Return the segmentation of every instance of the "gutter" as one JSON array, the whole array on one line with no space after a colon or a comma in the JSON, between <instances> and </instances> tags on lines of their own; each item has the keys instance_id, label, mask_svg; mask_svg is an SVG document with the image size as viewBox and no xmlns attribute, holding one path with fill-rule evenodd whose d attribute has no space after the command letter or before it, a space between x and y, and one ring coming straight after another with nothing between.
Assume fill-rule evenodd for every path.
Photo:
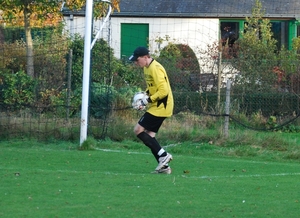
<instances>
[{"instance_id":1,"label":"gutter","mask_svg":"<svg viewBox=\"0 0 300 218\"><path fill-rule=\"evenodd\" d=\"M156 17L163 18L241 18L250 17L253 15L251 14L240 14L210 13L161 13L135 12L116 12L111 15L111 17L145 17L158 18ZM284 19L282 18L293 19L299 19L300 15L294 14L265 14L264 18L277 18Z\"/></svg>"}]
</instances>

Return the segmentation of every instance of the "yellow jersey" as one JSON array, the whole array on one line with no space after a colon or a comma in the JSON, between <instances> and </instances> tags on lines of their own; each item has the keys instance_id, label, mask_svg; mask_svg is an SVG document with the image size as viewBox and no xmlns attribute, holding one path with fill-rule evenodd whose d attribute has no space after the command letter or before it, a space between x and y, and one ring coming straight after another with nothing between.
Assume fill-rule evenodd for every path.
<instances>
[{"instance_id":1,"label":"yellow jersey","mask_svg":"<svg viewBox=\"0 0 300 218\"><path fill-rule=\"evenodd\" d=\"M149 66L144 68L144 73L145 79L147 86L146 92L147 92L152 102L149 103L147 111L151 114L158 117L169 117L173 115L174 102L171 88L167 74L164 68L160 63L153 59Z\"/></svg>"}]
</instances>

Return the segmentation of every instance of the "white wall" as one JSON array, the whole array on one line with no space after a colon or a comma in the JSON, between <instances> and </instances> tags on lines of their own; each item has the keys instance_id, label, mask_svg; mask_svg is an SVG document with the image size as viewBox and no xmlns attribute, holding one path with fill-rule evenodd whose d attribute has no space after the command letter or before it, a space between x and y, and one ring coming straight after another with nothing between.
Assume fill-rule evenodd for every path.
<instances>
[{"instance_id":1,"label":"white wall","mask_svg":"<svg viewBox=\"0 0 300 218\"><path fill-rule=\"evenodd\" d=\"M69 16L65 16L64 19L65 25L64 32L69 34L71 36L78 33L79 34L82 36L84 36L85 28L85 18L83 17Z\"/></svg>"},{"instance_id":2,"label":"white wall","mask_svg":"<svg viewBox=\"0 0 300 218\"><path fill-rule=\"evenodd\" d=\"M103 33L101 33L102 38L108 40L108 27L111 27L110 39L111 47L114 49L116 58L120 58L121 32L121 23L145 23L149 24L149 49L153 52L159 50L159 45L154 41L159 37L164 38L167 34L170 38L170 42L183 43L187 44L194 50L195 54L199 48L203 48L207 45L218 40L219 28L219 19L195 18L183 18L185 19L177 18L118 18L112 17L109 23L106 24ZM64 18L66 25L65 30L72 35L78 33L83 36L84 36L85 17L74 17L72 21L69 16ZM100 28L102 24L102 21L94 21L94 32L96 33ZM166 42L160 46L161 49L168 43Z\"/></svg>"},{"instance_id":3,"label":"white wall","mask_svg":"<svg viewBox=\"0 0 300 218\"><path fill-rule=\"evenodd\" d=\"M155 41L158 37L165 38L166 34L170 37L168 42L188 44L194 51L198 59L202 73L211 73L213 68L215 72L216 68L211 67L211 65L215 64L213 60L208 60L200 51L206 50L208 45L211 45L217 42L219 38L219 19L203 18L121 18L111 17L110 21L106 23L100 37L110 42L110 44L114 51L115 57L120 58L121 42L121 24L124 23L149 24L149 48L151 53L158 54L159 49L161 49L169 43L165 40L161 45ZM85 17L74 17L73 20L69 17L65 17L66 31L72 35L78 33L83 36L85 31ZM94 22L94 33L97 33L103 24L103 20ZM131 50L135 50L134 46ZM210 61L211 64L206 63Z\"/></svg>"},{"instance_id":4,"label":"white wall","mask_svg":"<svg viewBox=\"0 0 300 218\"><path fill-rule=\"evenodd\" d=\"M170 38L170 42L182 43L187 44L192 48L197 56L197 50L201 48L214 41L218 41L219 19L212 19L186 18L182 19L178 18L112 18L111 22L112 24L112 33L111 40L112 46L115 50L115 56L120 58L120 54L121 34L120 30L121 26L121 23L145 23L149 24L149 48L151 52L159 51L159 47L162 48L168 43L166 41L161 45L154 41L159 37L165 38L167 34Z\"/></svg>"}]
</instances>

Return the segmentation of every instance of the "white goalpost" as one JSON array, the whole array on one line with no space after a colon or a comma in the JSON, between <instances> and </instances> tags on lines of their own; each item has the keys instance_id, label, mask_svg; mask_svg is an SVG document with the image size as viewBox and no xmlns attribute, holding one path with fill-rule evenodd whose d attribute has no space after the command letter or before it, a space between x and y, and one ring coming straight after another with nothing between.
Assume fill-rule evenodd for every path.
<instances>
[{"instance_id":1,"label":"white goalpost","mask_svg":"<svg viewBox=\"0 0 300 218\"><path fill-rule=\"evenodd\" d=\"M110 1L105 0L102 2L106 2L109 3L108 13L107 14L104 20L100 29L97 33L94 40L93 41L91 40L92 36L93 10L93 0L88 0L86 1L85 24L85 31L84 50L83 73L82 95L81 118L80 141L80 147L84 141L85 141L87 137L88 123L89 91L90 81L90 65L91 51L94 45L99 38L101 32L109 17L111 13L111 6Z\"/></svg>"}]
</instances>

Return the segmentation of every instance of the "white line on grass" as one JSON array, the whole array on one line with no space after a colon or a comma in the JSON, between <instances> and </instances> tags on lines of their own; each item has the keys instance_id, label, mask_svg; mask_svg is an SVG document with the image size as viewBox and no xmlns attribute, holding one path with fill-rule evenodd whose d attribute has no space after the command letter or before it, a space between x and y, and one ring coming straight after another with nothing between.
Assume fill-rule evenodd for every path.
<instances>
[{"instance_id":1,"label":"white line on grass","mask_svg":"<svg viewBox=\"0 0 300 218\"><path fill-rule=\"evenodd\" d=\"M233 159L225 158L214 158L210 157L192 156L184 155L184 157L188 157L188 158L204 160L219 161L235 162L239 163L244 162L244 163L263 164L269 164L282 165L295 166L299 166L299 163L280 162L268 161L262 161L246 160L242 160L237 158ZM107 152L116 152L132 154L151 155L153 155L149 152L138 152L119 150L107 149L103 149L97 148L95 150ZM172 155L176 158L179 157L183 157L183 155ZM165 145L164 147L166 147Z\"/></svg>"},{"instance_id":2,"label":"white line on grass","mask_svg":"<svg viewBox=\"0 0 300 218\"><path fill-rule=\"evenodd\" d=\"M144 155L146 154L147 155L151 153L141 152L126 151L119 150L107 149L105 149L95 148L95 150L107 152L111 152L122 153L139 154L143 154Z\"/></svg>"},{"instance_id":3,"label":"white line on grass","mask_svg":"<svg viewBox=\"0 0 300 218\"><path fill-rule=\"evenodd\" d=\"M180 177L190 179L206 179L211 180L209 179L228 178L238 178L261 177L268 177L291 176L299 176L300 172L292 173L285 172L287 173L269 174L261 174L239 175L217 176L206 176L208 175L200 176L178 175ZM183 156L185 157L189 157L189 158L215 161L219 161L242 162L254 163L265 164L278 164L282 165L283 164L291 166L295 165L299 165L299 163L283 163L264 161L258 161L244 160L234 159L236 160L225 158L211 158L195 156ZM144 176L148 174L146 173L139 174L133 173L122 173L118 172L98 171L94 171L92 172L96 174L98 173L108 175L112 175L135 176L139 176L143 175ZM30 169L30 172L36 172L34 171L43 172L48 172L69 173L87 173L87 171L65 170L54 170L34 169ZM124 153L133 154L150 155L150 153L142 152L137 152L118 150L108 149L104 149L96 148L95 150L106 152L114 152L119 153L117 152ZM16 170L15 168L7 167L0 166L1 171L2 170ZM182 155L177 155L178 158L182 157Z\"/></svg>"},{"instance_id":4,"label":"white line on grass","mask_svg":"<svg viewBox=\"0 0 300 218\"><path fill-rule=\"evenodd\" d=\"M260 177L268 177L293 176L300 176L300 172L296 173L289 173L271 174L262 174L244 175L238 175L220 176L193 176L181 175L182 178L191 179L206 179L210 180L212 179L231 178L241 178ZM143 175L143 176L147 175L147 173L139 174L129 173L103 172L106 175L115 175L130 176L134 176ZM180 177L180 175L175 175L178 177ZM155 175L157 175L156 173Z\"/></svg>"},{"instance_id":5,"label":"white line on grass","mask_svg":"<svg viewBox=\"0 0 300 218\"><path fill-rule=\"evenodd\" d=\"M176 147L176 146L181 144L182 143L178 143L176 144L172 144L164 146L163 147L163 148Z\"/></svg>"},{"instance_id":6,"label":"white line on grass","mask_svg":"<svg viewBox=\"0 0 300 218\"><path fill-rule=\"evenodd\" d=\"M287 173L269 174L262 174L238 175L218 176L192 176L182 175L183 178L187 178L196 179L194 178L202 179L231 178L236 177L234 178L239 178L260 177L269 177L290 176L299 176L300 172L298 173L291 173L285 172ZM242 162L257 164L275 164L282 165L282 164L290 166L296 165L297 167L300 163L284 163L264 161L243 160L238 159L218 158L211 158L195 156L186 156L184 157L189 157L194 159L198 159L216 161L225 161L241 163ZM96 149L98 150L106 152L123 152L125 153L126 151L117 150L105 149ZM126 153L139 154L149 154L151 153L139 152L128 152ZM176 146L176 144L172 145L169 146ZM179 158L182 155L178 155ZM107 172L106 172L106 174L111 174ZM129 175L133 175L135 174L131 174ZM120 176L120 173L116 173L119 174ZM121 174L124 175L126 174Z\"/></svg>"},{"instance_id":7,"label":"white line on grass","mask_svg":"<svg viewBox=\"0 0 300 218\"><path fill-rule=\"evenodd\" d=\"M300 176L300 172L298 173L288 173L270 174L261 174L243 175L238 175L220 176L190 176L182 175L183 178L200 179L209 179L226 178L241 178L258 177L271 177L288 176Z\"/></svg>"},{"instance_id":8,"label":"white line on grass","mask_svg":"<svg viewBox=\"0 0 300 218\"><path fill-rule=\"evenodd\" d=\"M195 176L181 175L177 175L177 176L188 179L206 179L210 180L212 179L233 178L239 178L264 177L274 177L295 176L300 176L300 172L290 173L286 172L288 173L268 174L258 174L242 175L212 176L205 175L203 176ZM73 170L59 170L31 169L33 168L22 171L22 169L20 174L24 174L40 172L43 173L47 172L64 173L77 173L84 174L92 172L90 171L85 171L79 170L81 171ZM119 176L117 175L124 176L142 176L149 175L152 173L140 173L142 174L136 173L124 173L120 172L100 171L92 171L93 174L98 174L98 173L106 175L112 175ZM18 169L11 167L0 167L1 170L12 170L17 171L15 170L20 170L18 167Z\"/></svg>"}]
</instances>

